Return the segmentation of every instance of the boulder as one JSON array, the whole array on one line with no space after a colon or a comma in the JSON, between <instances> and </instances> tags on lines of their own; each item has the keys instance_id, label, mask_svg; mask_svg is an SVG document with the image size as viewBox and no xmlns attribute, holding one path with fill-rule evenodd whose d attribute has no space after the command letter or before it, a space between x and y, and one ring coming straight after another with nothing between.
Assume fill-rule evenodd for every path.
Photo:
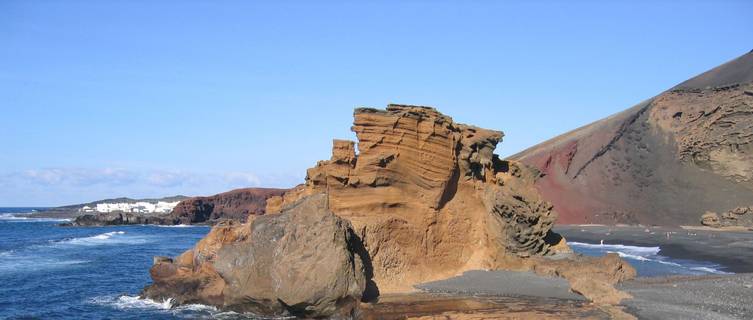
<instances>
[{"instance_id":1,"label":"boulder","mask_svg":"<svg viewBox=\"0 0 753 320\"><path fill-rule=\"evenodd\" d=\"M155 299L173 298L178 303L202 303L240 312L251 312L274 315L289 315L311 317L319 317L348 312L360 301L366 288L368 261L359 238L355 234L349 222L336 216L328 210L326 195L314 195L302 199L286 208L279 214L258 217L245 224L231 222L218 226L192 250L183 254L174 261L166 259L155 259L155 263L150 272L155 283L145 289L143 295Z\"/></svg>"},{"instance_id":2,"label":"boulder","mask_svg":"<svg viewBox=\"0 0 753 320\"><path fill-rule=\"evenodd\" d=\"M534 263L533 270L538 274L550 276L559 276L568 280L573 291L598 304L611 305L619 304L624 299L630 298L630 295L616 289L614 285L625 280L634 279L637 274L636 270L629 264L623 260L614 252L601 257L575 256L568 259L553 260L549 259L540 259Z\"/></svg>"},{"instance_id":3,"label":"boulder","mask_svg":"<svg viewBox=\"0 0 753 320\"><path fill-rule=\"evenodd\" d=\"M715 212L707 212L701 216L701 224L705 226L716 227L722 226L721 225L719 215Z\"/></svg>"},{"instance_id":4,"label":"boulder","mask_svg":"<svg viewBox=\"0 0 753 320\"><path fill-rule=\"evenodd\" d=\"M732 214L737 215L743 215L751 213L753 213L753 209L750 207L738 207L730 211Z\"/></svg>"},{"instance_id":5,"label":"boulder","mask_svg":"<svg viewBox=\"0 0 753 320\"><path fill-rule=\"evenodd\" d=\"M742 207L737 207L721 214L722 215L712 212L706 212L701 218L701 223L706 226L718 228L726 227L739 228L753 228L753 210L751 207L741 206Z\"/></svg>"}]
</instances>

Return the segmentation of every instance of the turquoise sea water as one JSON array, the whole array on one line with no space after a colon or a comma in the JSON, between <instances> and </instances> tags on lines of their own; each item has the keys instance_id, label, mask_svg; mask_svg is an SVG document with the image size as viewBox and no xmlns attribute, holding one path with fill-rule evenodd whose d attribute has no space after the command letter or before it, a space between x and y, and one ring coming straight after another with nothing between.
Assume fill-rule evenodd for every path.
<instances>
[{"instance_id":1,"label":"turquoise sea water","mask_svg":"<svg viewBox=\"0 0 753 320\"><path fill-rule=\"evenodd\" d=\"M77 228L56 226L63 221L47 219L32 219L16 215L31 212L32 208L0 208L0 319L220 319L257 318L253 316L219 311L207 306L195 305L173 308L169 301L161 302L137 299L141 289L151 281L148 272L154 256L175 256L190 248L209 231L209 227L199 226L162 227L158 226L122 226ZM701 262L673 260L660 256L660 248L570 243L573 249L584 254L601 255L607 252L617 252L637 268L640 275L651 276L674 274L695 274L718 273L716 265Z\"/></svg>"}]
</instances>

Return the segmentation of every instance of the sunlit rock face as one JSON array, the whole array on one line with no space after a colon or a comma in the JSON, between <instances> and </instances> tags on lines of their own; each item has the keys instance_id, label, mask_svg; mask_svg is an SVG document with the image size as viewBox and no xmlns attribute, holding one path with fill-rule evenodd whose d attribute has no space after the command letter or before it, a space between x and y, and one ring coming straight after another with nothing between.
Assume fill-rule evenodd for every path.
<instances>
[{"instance_id":1,"label":"sunlit rock face","mask_svg":"<svg viewBox=\"0 0 753 320\"><path fill-rule=\"evenodd\" d=\"M503 136L502 132L456 123L449 117L430 107L391 105L384 110L361 108L355 110L353 130L359 142L334 140L332 158L308 170L306 183L282 197L288 202L306 194L323 193L328 194L331 211L350 220L370 254L373 266L374 280L382 292L407 290L415 283L442 278L473 269L497 268L509 262L509 257L523 257L548 253L549 246L544 239L556 218L551 205L542 199L532 186L539 173L518 163L500 160L493 152Z\"/></svg>"}]
</instances>

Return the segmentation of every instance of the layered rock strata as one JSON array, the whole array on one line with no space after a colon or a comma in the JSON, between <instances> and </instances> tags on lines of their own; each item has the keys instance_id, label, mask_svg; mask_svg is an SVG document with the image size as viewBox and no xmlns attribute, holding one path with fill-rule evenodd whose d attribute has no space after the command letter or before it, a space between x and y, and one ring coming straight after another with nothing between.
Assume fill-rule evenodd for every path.
<instances>
[{"instance_id":1,"label":"layered rock strata","mask_svg":"<svg viewBox=\"0 0 753 320\"><path fill-rule=\"evenodd\" d=\"M550 245L544 240L557 216L551 205L542 199L532 186L539 173L515 162L502 161L492 153L503 136L502 132L454 123L452 119L428 107L389 105L386 110L361 108L355 110L353 130L359 142L334 140L332 159L320 162L308 171L305 185L297 187L299 194L326 193L333 212L351 221L370 254L374 268L374 279L383 291L409 290L413 284L451 276L466 270L499 268L505 264L507 258L546 254Z\"/></svg>"}]
</instances>

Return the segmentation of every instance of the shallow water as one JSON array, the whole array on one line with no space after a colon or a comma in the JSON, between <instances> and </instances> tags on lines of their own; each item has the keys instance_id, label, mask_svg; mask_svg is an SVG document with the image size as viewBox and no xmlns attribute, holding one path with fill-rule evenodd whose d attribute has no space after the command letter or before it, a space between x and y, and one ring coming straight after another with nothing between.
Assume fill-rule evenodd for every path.
<instances>
[{"instance_id":1,"label":"shallow water","mask_svg":"<svg viewBox=\"0 0 753 320\"><path fill-rule=\"evenodd\" d=\"M674 275L694 275L717 274L730 274L721 270L722 266L711 262L675 259L661 255L661 249L659 246L651 247L632 246L615 244L595 244L576 242L568 242L568 244L574 251L585 255L596 256L602 256L608 253L616 253L635 267L638 275L648 277Z\"/></svg>"}]
</instances>

